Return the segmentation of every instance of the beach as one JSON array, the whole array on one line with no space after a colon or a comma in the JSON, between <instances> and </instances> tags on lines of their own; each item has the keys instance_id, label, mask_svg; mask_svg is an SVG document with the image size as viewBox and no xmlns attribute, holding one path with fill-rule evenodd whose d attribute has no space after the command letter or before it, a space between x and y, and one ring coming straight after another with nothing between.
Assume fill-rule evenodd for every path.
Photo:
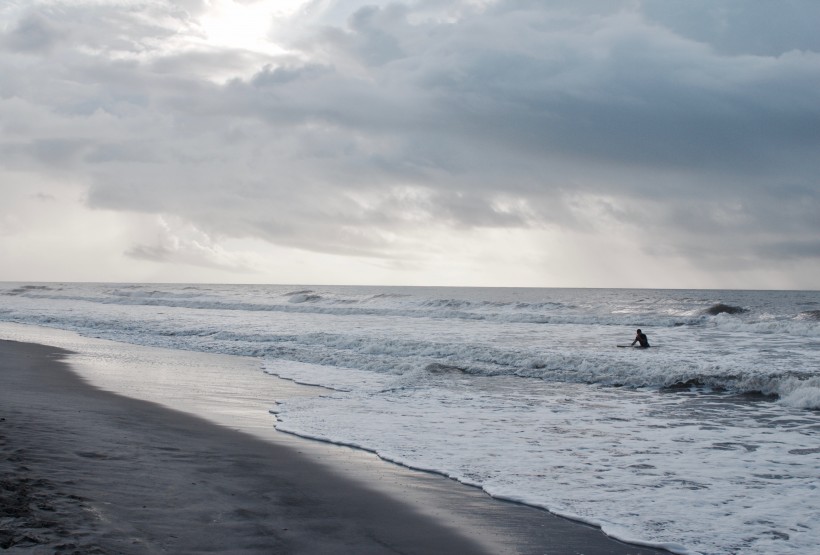
<instances>
[{"instance_id":1,"label":"beach","mask_svg":"<svg viewBox=\"0 0 820 555\"><path fill-rule=\"evenodd\" d=\"M1 340L0 351L3 516L0 520L0 545L11 553L466 553L643 554L661 552L613 541L595 528L550 515L546 511L493 499L479 490L433 474L416 472L375 459L364 463L349 449L312 442L273 431L283 439L277 442L140 399L134 399L95 388L76 375L66 361L69 352L57 347ZM334 471L334 464L372 469L357 479Z\"/></svg>"},{"instance_id":2,"label":"beach","mask_svg":"<svg viewBox=\"0 0 820 555\"><path fill-rule=\"evenodd\" d=\"M554 538L566 550L566 534L536 534L545 516L556 515L600 529L612 539L680 554L796 555L812 551L818 543L820 508L816 500L820 393L820 293L807 291L505 289L258 285L0 283L0 339L54 346L70 352L63 361L83 380L101 390L160 406L301 454L334 476L400 501L439 526L462 531L489 553L544 553ZM618 349L633 338L638 326L649 335L651 349Z\"/></svg>"}]
</instances>

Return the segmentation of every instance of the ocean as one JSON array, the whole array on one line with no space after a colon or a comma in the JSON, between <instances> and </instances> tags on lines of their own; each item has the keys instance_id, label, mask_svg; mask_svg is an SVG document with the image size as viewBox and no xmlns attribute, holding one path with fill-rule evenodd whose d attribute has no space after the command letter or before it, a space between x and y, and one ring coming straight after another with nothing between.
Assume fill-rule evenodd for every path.
<instances>
[{"instance_id":1,"label":"ocean","mask_svg":"<svg viewBox=\"0 0 820 555\"><path fill-rule=\"evenodd\" d=\"M141 345L255 357L266 374L326 388L322 395L269 400L279 430L308 438L357 447L408 467L439 473L484 489L490 495L539 507L602 527L605 533L626 541L665 547L677 553L726 554L803 554L817 551L820 534L820 291L757 291L218 285L0 283L0 321L70 330L88 336ZM617 348L633 341L637 327L648 335L651 349Z\"/></svg>"}]
</instances>

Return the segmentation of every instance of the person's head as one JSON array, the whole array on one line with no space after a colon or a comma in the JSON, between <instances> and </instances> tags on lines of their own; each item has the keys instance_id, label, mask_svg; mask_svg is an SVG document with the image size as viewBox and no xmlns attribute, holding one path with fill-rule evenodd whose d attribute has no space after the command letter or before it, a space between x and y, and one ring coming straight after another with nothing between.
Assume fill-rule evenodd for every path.
<instances>
[{"instance_id":1,"label":"person's head","mask_svg":"<svg viewBox=\"0 0 820 555\"><path fill-rule=\"evenodd\" d=\"M637 329L637 333L640 334L641 332L642 334L641 329Z\"/></svg>"}]
</instances>

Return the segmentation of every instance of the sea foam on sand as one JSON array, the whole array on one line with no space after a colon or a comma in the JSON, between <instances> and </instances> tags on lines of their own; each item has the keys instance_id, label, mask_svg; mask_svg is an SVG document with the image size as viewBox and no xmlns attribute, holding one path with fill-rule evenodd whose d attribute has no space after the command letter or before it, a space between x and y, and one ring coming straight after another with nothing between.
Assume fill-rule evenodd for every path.
<instances>
[{"instance_id":1,"label":"sea foam on sand","mask_svg":"<svg viewBox=\"0 0 820 555\"><path fill-rule=\"evenodd\" d=\"M296 387L264 375L250 360L138 347L79 337L69 333L2 324L1 336L57 343L79 349L69 359L82 375L100 387L131 395L123 398L85 385L64 368L54 368L55 349L23 344L24 356L9 356L8 348L23 345L3 343L0 404L7 420L3 421L4 449L12 449L14 457L5 457L4 475L32 493L28 497L51 512L49 525L27 517L3 522L10 545L146 554L154 551L249 553L271 550L290 553L383 553L387 544L406 553L540 553L546 550L594 553L654 553L610 540L598 531L519 505L506 504L440 477L389 465L365 453L306 441L273 431L271 416L256 403L269 394L292 397L315 395L316 390ZM182 412L169 410L137 399L142 398L194 412L205 410L218 426Z\"/></svg>"}]
</instances>

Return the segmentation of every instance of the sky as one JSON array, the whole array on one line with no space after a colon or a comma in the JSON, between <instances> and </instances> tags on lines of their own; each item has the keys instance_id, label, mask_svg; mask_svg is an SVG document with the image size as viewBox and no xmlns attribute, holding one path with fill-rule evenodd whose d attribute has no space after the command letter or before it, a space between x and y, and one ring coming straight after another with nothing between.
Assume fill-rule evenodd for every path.
<instances>
[{"instance_id":1,"label":"sky","mask_svg":"<svg viewBox=\"0 0 820 555\"><path fill-rule=\"evenodd\" d=\"M820 32L820 2L813 0L431 0L383 2L351 0L1 0L0 5L0 280L501 286L792 289L820 289Z\"/></svg>"}]
</instances>

